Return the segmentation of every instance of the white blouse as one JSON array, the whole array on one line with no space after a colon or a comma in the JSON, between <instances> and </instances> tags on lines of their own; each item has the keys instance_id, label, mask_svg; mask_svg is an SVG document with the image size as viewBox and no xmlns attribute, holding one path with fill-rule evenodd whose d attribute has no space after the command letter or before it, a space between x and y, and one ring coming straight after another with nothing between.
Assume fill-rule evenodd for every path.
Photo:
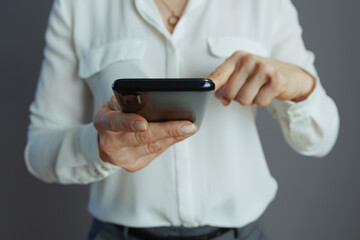
<instances>
[{"instance_id":1,"label":"white blouse","mask_svg":"<svg viewBox=\"0 0 360 240\"><path fill-rule=\"evenodd\" d=\"M304 48L296 11L289 0L190 0L172 36L165 28L160 14L154 2L149 0L55 0L46 34L45 58L42 67L35 99L30 108L31 118L25 155L27 167L32 174L46 182L55 182L63 184L91 184L89 211L96 217L104 221L135 227L176 226L188 226L192 227L206 225L230 227L241 227L257 219L273 199L277 190L277 184L268 169L255 124L256 106L244 107L234 101L226 108L214 97L211 101L200 130L192 137L170 148L156 159L146 168L135 173L130 173L99 158L96 130L91 122L94 115L112 96L111 83L118 78L165 77L205 77L237 49L295 64L317 76L313 65L314 56ZM339 119L336 105L326 94L318 80L315 90L306 101L298 103L287 101L274 100L268 108L278 120L285 138L291 147L301 154L320 157L328 153L336 141L339 124Z\"/></svg>"}]
</instances>

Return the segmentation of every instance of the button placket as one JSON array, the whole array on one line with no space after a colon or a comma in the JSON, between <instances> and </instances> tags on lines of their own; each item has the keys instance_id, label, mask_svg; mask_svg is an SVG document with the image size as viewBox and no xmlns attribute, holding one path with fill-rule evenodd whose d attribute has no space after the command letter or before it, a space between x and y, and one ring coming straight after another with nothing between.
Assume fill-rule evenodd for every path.
<instances>
[{"instance_id":1,"label":"button placket","mask_svg":"<svg viewBox=\"0 0 360 240\"><path fill-rule=\"evenodd\" d=\"M155 8L156 7L153 1L141 0L136 0L135 2L141 16L164 36L166 55L166 71L164 75L168 78L176 78L180 77L180 58L176 43L184 33L184 31L179 32L179 28L183 23L188 12L205 0L189 1L189 7L186 8L172 35L167 30L163 25L161 17L156 13ZM189 166L190 162L189 151L185 145L179 143L173 146L175 166L175 172L177 180L177 189L178 199L179 217L184 225L192 225L195 223L192 202L190 175Z\"/></svg>"},{"instance_id":2,"label":"button placket","mask_svg":"<svg viewBox=\"0 0 360 240\"><path fill-rule=\"evenodd\" d=\"M175 78L179 77L179 65L178 56L176 48L171 40L172 39L167 39L166 49L167 55L167 71L166 76L169 78Z\"/></svg>"},{"instance_id":3,"label":"button placket","mask_svg":"<svg viewBox=\"0 0 360 240\"><path fill-rule=\"evenodd\" d=\"M188 151L189 151L186 142L182 142L175 145L174 146L175 161L177 182L178 200L179 217L184 225L191 225L195 223L192 202L191 185L190 180L191 178L189 168L189 160L190 162ZM167 56L167 71L166 76L169 78L176 78L180 77L180 65L178 51L174 42L172 38L167 38L166 48Z\"/></svg>"},{"instance_id":4,"label":"button placket","mask_svg":"<svg viewBox=\"0 0 360 240\"><path fill-rule=\"evenodd\" d=\"M183 225L186 226L191 226L197 223L194 216L193 201L191 178L190 164L189 147L187 141L178 143L174 147L174 152L176 156L175 158L176 164L177 185L178 197L178 205L179 215Z\"/></svg>"}]
</instances>

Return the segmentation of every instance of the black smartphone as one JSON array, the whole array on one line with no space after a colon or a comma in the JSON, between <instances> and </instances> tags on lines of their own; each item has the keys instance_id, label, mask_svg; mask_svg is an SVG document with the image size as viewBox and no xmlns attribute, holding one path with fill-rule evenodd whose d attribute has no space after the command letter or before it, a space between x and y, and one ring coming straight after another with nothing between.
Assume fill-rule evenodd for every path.
<instances>
[{"instance_id":1,"label":"black smartphone","mask_svg":"<svg viewBox=\"0 0 360 240\"><path fill-rule=\"evenodd\" d=\"M150 122L168 121L175 120L187 120L196 123L199 128L202 121L215 87L213 81L209 79L191 78L144 78L140 79L119 79L114 81L112 88L118 102L123 112L130 113L136 113L142 116Z\"/></svg>"}]
</instances>

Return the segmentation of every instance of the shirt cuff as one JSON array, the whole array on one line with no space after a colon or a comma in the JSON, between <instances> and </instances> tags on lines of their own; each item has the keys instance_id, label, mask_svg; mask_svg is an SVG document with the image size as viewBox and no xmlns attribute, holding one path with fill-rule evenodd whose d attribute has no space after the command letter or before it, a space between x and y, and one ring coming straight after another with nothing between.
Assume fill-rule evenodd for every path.
<instances>
[{"instance_id":1,"label":"shirt cuff","mask_svg":"<svg viewBox=\"0 0 360 240\"><path fill-rule=\"evenodd\" d=\"M305 100L298 102L296 102L288 100L284 100L274 99L269 110L272 112L275 118L285 118L290 120L290 123L292 120L296 120L302 117L307 112L309 112L313 111L311 110L316 107L316 103L321 97L321 95L324 95L324 91L320 83L320 81L316 80L316 84L314 89L310 95Z\"/></svg>"},{"instance_id":2,"label":"shirt cuff","mask_svg":"<svg viewBox=\"0 0 360 240\"><path fill-rule=\"evenodd\" d=\"M322 99L326 96L325 90L321 87L320 81L317 81L313 91L308 98L300 102L287 101L275 99L269 107L269 111L278 119L287 142L297 151L305 155L309 155L313 153L313 149L317 149L322 142L321 139L323 138L324 132L322 121L323 115L318 122L317 117L320 109L324 108Z\"/></svg>"},{"instance_id":3,"label":"shirt cuff","mask_svg":"<svg viewBox=\"0 0 360 240\"><path fill-rule=\"evenodd\" d=\"M84 126L81 133L80 138L80 148L87 162L89 162L88 169L88 173L96 179L101 180L107 177L121 168L113 164L103 161L100 157L98 145L98 133L92 123ZM87 183L86 179L77 179L81 183Z\"/></svg>"}]
</instances>

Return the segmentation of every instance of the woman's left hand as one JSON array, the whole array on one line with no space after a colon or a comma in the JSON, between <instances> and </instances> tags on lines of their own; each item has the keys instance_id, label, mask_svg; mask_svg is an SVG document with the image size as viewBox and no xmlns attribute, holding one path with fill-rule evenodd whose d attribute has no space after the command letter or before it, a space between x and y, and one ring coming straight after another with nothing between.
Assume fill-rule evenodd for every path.
<instances>
[{"instance_id":1,"label":"woman's left hand","mask_svg":"<svg viewBox=\"0 0 360 240\"><path fill-rule=\"evenodd\" d=\"M315 77L314 77L301 68L292 64L282 62L274 59L257 56L241 51L237 51L206 78L213 80L216 86L215 94L222 102L225 106L230 104L231 101L234 100L245 106L256 104L260 106L268 106L274 98L285 100L291 100L297 102L304 100L308 97L315 87Z\"/></svg>"}]
</instances>

